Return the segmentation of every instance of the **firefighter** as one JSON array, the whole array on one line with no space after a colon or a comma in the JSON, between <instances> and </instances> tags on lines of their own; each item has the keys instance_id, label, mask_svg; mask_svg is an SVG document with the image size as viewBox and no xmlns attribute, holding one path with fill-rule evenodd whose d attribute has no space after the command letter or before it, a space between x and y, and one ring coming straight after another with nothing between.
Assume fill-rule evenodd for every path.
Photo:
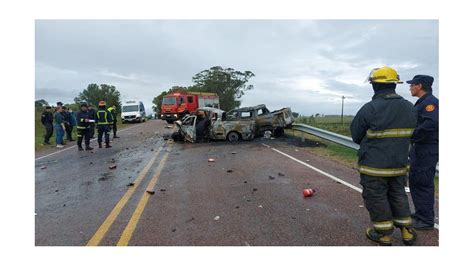
<instances>
[{"instance_id":1,"label":"firefighter","mask_svg":"<svg viewBox=\"0 0 474 266\"><path fill-rule=\"evenodd\" d=\"M416 233L412 226L412 221L407 197L404 186L407 172L408 154L411 136L416 125L416 113L412 103L406 100L395 92L396 84L401 82L395 69L385 66L372 70L368 80L373 86L374 94L371 101L367 103L358 111L351 124L350 128L353 141L361 145L358 154L358 166L361 178L360 183L363 188L362 196L366 207L370 215L373 227L366 229L366 236L371 240L377 242L381 245L391 245L391 236L394 230L394 226L400 228L404 244L411 245L416 241Z\"/></svg>"},{"instance_id":2,"label":"firefighter","mask_svg":"<svg viewBox=\"0 0 474 266\"><path fill-rule=\"evenodd\" d=\"M434 179L436 172L436 166L438 162L438 138L439 108L438 99L432 93L432 86L434 78L427 75L417 75L411 80L407 81L410 86L411 95L419 98L415 104L415 108L417 112L417 125L411 139L412 143L410 151L410 162L409 183L411 195L415 207L414 222L414 228L421 230L433 229L434 225L434 194L435 188L434 183Z\"/></svg>"},{"instance_id":3,"label":"firefighter","mask_svg":"<svg viewBox=\"0 0 474 266\"><path fill-rule=\"evenodd\" d=\"M93 149L90 145L90 136L91 136L90 132L89 112L87 103L81 103L80 107L80 111L78 112L76 116L77 124L77 141L78 149L79 151L83 151L82 144L82 140L85 139L85 149L88 150L93 150Z\"/></svg>"},{"instance_id":4,"label":"firefighter","mask_svg":"<svg viewBox=\"0 0 474 266\"><path fill-rule=\"evenodd\" d=\"M91 104L88 104L89 121L90 120L95 121L96 113L96 111ZM90 139L93 139L94 137L96 125L95 122L90 122L90 129L89 131L90 135Z\"/></svg>"},{"instance_id":5,"label":"firefighter","mask_svg":"<svg viewBox=\"0 0 474 266\"><path fill-rule=\"evenodd\" d=\"M120 138L117 135L117 119L116 106L114 105L106 109L111 113L112 117L112 121L113 120L110 125L111 125L113 133L113 138Z\"/></svg>"},{"instance_id":6,"label":"firefighter","mask_svg":"<svg viewBox=\"0 0 474 266\"><path fill-rule=\"evenodd\" d=\"M99 107L97 112L96 113L96 118L95 120L97 125L98 133L98 144L99 148L102 148L102 136L105 135L105 138L106 148L111 148L109 137L109 132L110 124L112 121L112 116L110 112L106 109L106 102L104 101L100 101L98 105Z\"/></svg>"},{"instance_id":7,"label":"firefighter","mask_svg":"<svg viewBox=\"0 0 474 266\"><path fill-rule=\"evenodd\" d=\"M51 106L46 106L41 116L41 122L43 125L45 129L45 132L43 145L50 145L50 139L53 134L53 115Z\"/></svg>"}]
</instances>

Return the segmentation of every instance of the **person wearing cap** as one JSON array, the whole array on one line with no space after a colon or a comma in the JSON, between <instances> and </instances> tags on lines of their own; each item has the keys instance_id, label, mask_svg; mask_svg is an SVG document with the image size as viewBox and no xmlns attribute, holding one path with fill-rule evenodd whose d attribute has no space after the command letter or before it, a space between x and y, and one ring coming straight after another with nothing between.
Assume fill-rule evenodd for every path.
<instances>
[{"instance_id":1,"label":"person wearing cap","mask_svg":"<svg viewBox=\"0 0 474 266\"><path fill-rule=\"evenodd\" d=\"M79 112L78 112L76 116L77 126L77 142L78 150L83 152L82 143L83 138L86 146L85 149L88 150L93 150L93 149L90 145L90 123L88 107L87 103L81 103L81 107Z\"/></svg>"},{"instance_id":2,"label":"person wearing cap","mask_svg":"<svg viewBox=\"0 0 474 266\"><path fill-rule=\"evenodd\" d=\"M410 161L409 186L415 209L414 218L414 227L420 230L434 229L434 194L435 190L434 181L439 155L438 147L439 129L439 104L438 100L432 93L432 86L434 78L427 75L417 75L411 80L407 81L410 86L411 95L419 98L414 105L417 112L417 123L416 128L411 138Z\"/></svg>"},{"instance_id":3,"label":"person wearing cap","mask_svg":"<svg viewBox=\"0 0 474 266\"><path fill-rule=\"evenodd\" d=\"M98 132L98 144L99 148L102 148L102 136L105 135L105 138L106 148L111 148L109 136L109 130L110 124L112 121L112 116L110 112L106 109L106 102L101 100L98 104L99 108L96 114L96 120Z\"/></svg>"},{"instance_id":4,"label":"person wearing cap","mask_svg":"<svg viewBox=\"0 0 474 266\"><path fill-rule=\"evenodd\" d=\"M392 68L386 66L372 70L368 80L372 85L374 92L372 100L364 105L355 116L350 126L352 139L361 146L358 151L358 167L360 174L360 183L363 189L362 196L373 226L366 230L366 236L371 240L377 242L381 245L391 245L394 226L401 230L402 240L405 245L412 245L416 239L416 233L412 226L412 220L407 196L404 185L406 180L410 139L416 125L416 113L413 104L395 92L396 85L401 82L398 73Z\"/></svg>"},{"instance_id":5,"label":"person wearing cap","mask_svg":"<svg viewBox=\"0 0 474 266\"><path fill-rule=\"evenodd\" d=\"M52 110L51 106L46 106L41 116L41 122L45 129L45 132L43 145L50 145L50 139L53 133L53 117Z\"/></svg>"}]
</instances>

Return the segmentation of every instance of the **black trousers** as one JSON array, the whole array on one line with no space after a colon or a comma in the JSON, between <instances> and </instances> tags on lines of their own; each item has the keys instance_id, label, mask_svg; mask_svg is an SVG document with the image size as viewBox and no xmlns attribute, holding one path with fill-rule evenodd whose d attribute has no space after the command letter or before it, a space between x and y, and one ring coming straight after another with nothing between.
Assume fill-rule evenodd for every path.
<instances>
[{"instance_id":1,"label":"black trousers","mask_svg":"<svg viewBox=\"0 0 474 266\"><path fill-rule=\"evenodd\" d=\"M83 138L86 146L87 147L91 146L90 145L90 128L86 128L84 129L77 128L77 145L80 147L82 147L82 144Z\"/></svg>"},{"instance_id":2,"label":"black trousers","mask_svg":"<svg viewBox=\"0 0 474 266\"><path fill-rule=\"evenodd\" d=\"M117 135L117 122L114 122L112 125L113 136L116 137Z\"/></svg>"},{"instance_id":3,"label":"black trousers","mask_svg":"<svg viewBox=\"0 0 474 266\"><path fill-rule=\"evenodd\" d=\"M417 144L410 149L410 164L409 183L411 195L415 208L415 217L420 220L428 224L433 225L435 216L434 209L435 188L434 181L436 170L436 166L438 162L438 144L431 144L421 145Z\"/></svg>"},{"instance_id":4,"label":"black trousers","mask_svg":"<svg viewBox=\"0 0 474 266\"><path fill-rule=\"evenodd\" d=\"M370 216L372 222L392 221L394 219L399 219L409 217L411 213L410 212L408 200L405 190L404 184L405 184L406 175L393 177L378 177L361 174L361 179L360 183L363 188L362 194L366 208L368 209Z\"/></svg>"},{"instance_id":5,"label":"black trousers","mask_svg":"<svg viewBox=\"0 0 474 266\"><path fill-rule=\"evenodd\" d=\"M90 129L89 131L90 135L90 139L93 139L94 138L96 126L95 123L91 123L90 125Z\"/></svg>"},{"instance_id":6,"label":"black trousers","mask_svg":"<svg viewBox=\"0 0 474 266\"><path fill-rule=\"evenodd\" d=\"M72 136L73 126L66 124L65 126L66 130L67 140L71 141L72 140Z\"/></svg>"},{"instance_id":7,"label":"black trousers","mask_svg":"<svg viewBox=\"0 0 474 266\"><path fill-rule=\"evenodd\" d=\"M105 143L108 144L110 143L109 134L109 125L97 125L98 133L98 142L99 144L102 143L102 136L105 135Z\"/></svg>"},{"instance_id":8,"label":"black trousers","mask_svg":"<svg viewBox=\"0 0 474 266\"><path fill-rule=\"evenodd\" d=\"M53 133L53 125L51 124L45 124L44 126L45 130L44 141L45 145L47 142L48 144Z\"/></svg>"}]
</instances>

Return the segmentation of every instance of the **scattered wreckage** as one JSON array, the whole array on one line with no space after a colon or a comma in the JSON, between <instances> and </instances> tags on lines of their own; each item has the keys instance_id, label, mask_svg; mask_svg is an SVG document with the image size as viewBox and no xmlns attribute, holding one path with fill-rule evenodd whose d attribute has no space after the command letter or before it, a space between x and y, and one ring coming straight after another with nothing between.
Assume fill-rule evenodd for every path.
<instances>
[{"instance_id":1,"label":"scattered wreckage","mask_svg":"<svg viewBox=\"0 0 474 266\"><path fill-rule=\"evenodd\" d=\"M267 131L271 131L275 137L283 135L285 128L291 128L294 119L290 108L284 108L276 111L270 112L264 104L255 106L239 108L226 112L217 108L205 107L197 109L195 114L187 115L182 120L174 121L177 126L177 131L172 134L173 141L180 141L197 142L203 140L227 140L231 142L235 142L241 140L251 140Z\"/></svg>"}]
</instances>

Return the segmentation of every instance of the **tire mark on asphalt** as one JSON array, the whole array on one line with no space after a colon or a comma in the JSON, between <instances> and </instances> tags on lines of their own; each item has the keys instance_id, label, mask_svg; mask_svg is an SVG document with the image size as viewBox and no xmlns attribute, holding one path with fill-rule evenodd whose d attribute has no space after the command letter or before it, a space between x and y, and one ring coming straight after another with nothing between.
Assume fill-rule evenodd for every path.
<instances>
[{"instance_id":1,"label":"tire mark on asphalt","mask_svg":"<svg viewBox=\"0 0 474 266\"><path fill-rule=\"evenodd\" d=\"M35 161L45 158L46 158L53 155L58 154L67 150L69 150L78 146L74 145L73 146L65 148L60 150L43 156L36 158L35 157ZM134 126L128 127L124 129L116 131L118 132L116 133L121 132L126 131L126 130L134 128L140 125L136 125Z\"/></svg>"},{"instance_id":2,"label":"tire mark on asphalt","mask_svg":"<svg viewBox=\"0 0 474 266\"><path fill-rule=\"evenodd\" d=\"M167 152L163 157L157 169L155 174L150 181L138 204L127 225L123 231L121 236L116 246L127 246L129 242L132 237L136 227L141 217L149 199L151 195L146 191L152 191L156 184L163 168L168 157L169 153ZM172 148L172 144L168 147Z\"/></svg>"},{"instance_id":3,"label":"tire mark on asphalt","mask_svg":"<svg viewBox=\"0 0 474 266\"><path fill-rule=\"evenodd\" d=\"M347 182L341 179L321 170L302 161L277 149L273 148L270 146L266 144L262 143L265 147L269 148L276 152L293 160L313 170L321 174L334 180L335 181L345 185L350 188L361 193L362 193L362 189ZM439 226L436 222L433 227L437 229L439 230Z\"/></svg>"},{"instance_id":4,"label":"tire mark on asphalt","mask_svg":"<svg viewBox=\"0 0 474 266\"><path fill-rule=\"evenodd\" d=\"M137 178L133 182L134 185L129 187L128 189L109 214L102 224L97 230L90 240L88 241L87 246L95 246L99 245L101 241L107 233L110 228L126 204L132 196L135 191L140 183L144 178L156 160L158 156L163 149L163 146L161 146L152 158L139 174Z\"/></svg>"}]
</instances>

